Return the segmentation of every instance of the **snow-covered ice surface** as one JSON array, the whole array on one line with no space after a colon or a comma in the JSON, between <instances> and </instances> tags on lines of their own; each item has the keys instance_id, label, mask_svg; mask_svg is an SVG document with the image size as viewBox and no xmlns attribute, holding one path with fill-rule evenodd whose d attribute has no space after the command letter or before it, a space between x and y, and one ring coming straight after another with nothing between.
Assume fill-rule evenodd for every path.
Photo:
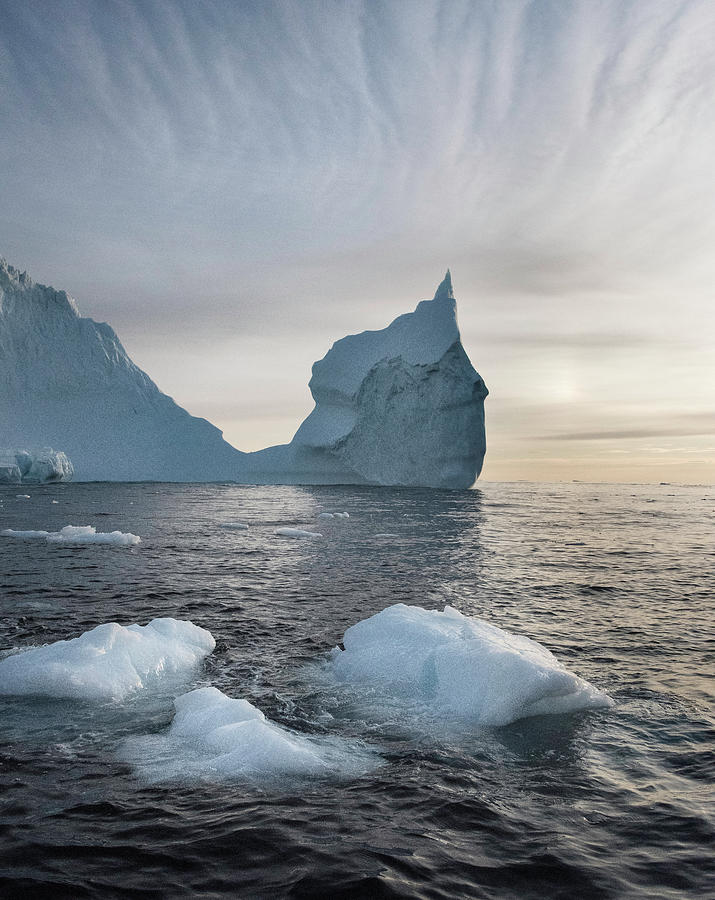
<instances>
[{"instance_id":1,"label":"snow-covered ice surface","mask_svg":"<svg viewBox=\"0 0 715 900\"><path fill-rule=\"evenodd\" d=\"M79 315L75 301L64 292L32 282L28 275L0 260L0 436L10 446L43 446L49 443L63 449L53 463L37 467L36 475L53 479L68 477L74 465L76 481L235 481L247 483L371 484L466 488L479 476L485 451L484 405L487 389L462 348L449 271L431 301L427 299L380 331L367 331L338 340L323 359L314 364L310 386L316 405L289 443L246 455L223 441L221 432L205 420L191 416L166 395L131 360L110 326ZM17 482L19 467L8 458L6 467L0 462L0 478Z\"/></svg>"},{"instance_id":2,"label":"snow-covered ice surface","mask_svg":"<svg viewBox=\"0 0 715 900\"><path fill-rule=\"evenodd\" d=\"M213 651L216 642L210 632L190 622L168 618L157 618L145 626L134 624L125 627L114 622L99 625L78 637L24 650L0 660L0 694L44 696L99 701L122 700L135 693L150 689L168 677L190 676L205 657Z\"/></svg>"},{"instance_id":3,"label":"snow-covered ice surface","mask_svg":"<svg viewBox=\"0 0 715 900\"><path fill-rule=\"evenodd\" d=\"M519 719L537 715L567 713L585 709L612 706L610 698L564 667L551 652L535 641L506 631L484 621L466 616L448 605L442 612L401 604L396 604L348 628L343 637L344 650L334 649L331 660L332 670L338 680L352 684L373 686L406 699L439 715L467 718L483 726L502 726Z\"/></svg>"},{"instance_id":4,"label":"snow-covered ice surface","mask_svg":"<svg viewBox=\"0 0 715 900\"><path fill-rule=\"evenodd\" d=\"M169 780L224 779L271 780L282 776L303 777L356 777L379 766L381 757L356 743L328 736L306 736L272 722L255 706L245 699L231 697L214 687L203 687L177 697L174 702L176 713L168 731L162 734L135 737L125 741L119 751L122 758L134 764L142 777L152 782Z\"/></svg>"},{"instance_id":5,"label":"snow-covered ice surface","mask_svg":"<svg viewBox=\"0 0 715 900\"><path fill-rule=\"evenodd\" d=\"M24 530L4 529L0 535L20 539L38 539L43 538L49 543L78 544L109 544L121 546L132 546L140 543L141 538L133 533L116 531L110 532L97 532L95 526L82 526L68 525L56 532L51 532L43 530Z\"/></svg>"}]
</instances>

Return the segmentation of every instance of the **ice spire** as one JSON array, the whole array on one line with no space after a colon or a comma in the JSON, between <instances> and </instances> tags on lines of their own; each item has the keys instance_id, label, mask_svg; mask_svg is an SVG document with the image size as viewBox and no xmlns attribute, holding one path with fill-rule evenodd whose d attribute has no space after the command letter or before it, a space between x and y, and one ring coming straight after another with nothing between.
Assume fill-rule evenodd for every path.
<instances>
[{"instance_id":1,"label":"ice spire","mask_svg":"<svg viewBox=\"0 0 715 900\"><path fill-rule=\"evenodd\" d=\"M447 269L446 275L438 287L434 296L434 300L447 299L454 299L454 296L452 287L451 274L449 269Z\"/></svg>"}]
</instances>

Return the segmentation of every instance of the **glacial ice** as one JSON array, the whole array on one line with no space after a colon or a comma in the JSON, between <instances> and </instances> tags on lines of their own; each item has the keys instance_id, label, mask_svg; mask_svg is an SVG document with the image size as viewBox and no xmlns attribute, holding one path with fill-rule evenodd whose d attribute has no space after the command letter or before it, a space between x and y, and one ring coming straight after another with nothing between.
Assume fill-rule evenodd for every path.
<instances>
[{"instance_id":1,"label":"glacial ice","mask_svg":"<svg viewBox=\"0 0 715 900\"><path fill-rule=\"evenodd\" d=\"M324 358L314 364L310 387L316 406L297 431L291 443L252 453L245 462L250 479L280 483L352 483L459 488L470 487L480 473L485 452L484 403L488 388L471 364L461 344L449 270L432 300L420 302L414 312L397 317L386 329L351 335L336 342Z\"/></svg>"},{"instance_id":2,"label":"glacial ice","mask_svg":"<svg viewBox=\"0 0 715 900\"><path fill-rule=\"evenodd\" d=\"M380 331L367 331L338 340L323 359L314 364L310 387L316 405L288 444L244 454L224 442L220 431L205 420L192 417L165 394L131 360L111 327L80 316L75 303L65 292L41 285L0 259L0 432L4 441L36 447L49 442L62 447L73 463L77 480L145 481L236 481L245 483L372 484L467 488L479 477L485 450L484 405L487 389L462 348L456 317L456 307L449 271L431 301L427 299ZM17 481L18 466L14 463L0 470L0 476Z\"/></svg>"},{"instance_id":3,"label":"glacial ice","mask_svg":"<svg viewBox=\"0 0 715 900\"><path fill-rule=\"evenodd\" d=\"M176 713L168 732L162 735L151 735L126 740L121 750L122 756L135 764L141 773L151 781L204 778L272 779L279 776L316 777L358 775L380 764L380 758L356 744L331 737L306 736L273 723L257 708L246 699L229 697L214 687L203 687L179 696L174 701Z\"/></svg>"},{"instance_id":4,"label":"glacial ice","mask_svg":"<svg viewBox=\"0 0 715 900\"><path fill-rule=\"evenodd\" d=\"M189 621L158 617L145 626L134 624L125 627L116 623L102 624L75 638L25 650L0 660L0 695L32 695L100 701L121 700L139 691L149 690L168 677L186 678L192 674L199 664L216 646L211 633Z\"/></svg>"},{"instance_id":5,"label":"glacial ice","mask_svg":"<svg viewBox=\"0 0 715 900\"><path fill-rule=\"evenodd\" d=\"M56 451L51 448L44 448L33 452L25 450L0 450L0 484L5 483L17 484L22 483L53 483L67 481L72 478L74 471L72 463L64 452Z\"/></svg>"},{"instance_id":6,"label":"glacial ice","mask_svg":"<svg viewBox=\"0 0 715 900\"><path fill-rule=\"evenodd\" d=\"M323 538L322 534L292 527L283 527L275 530L276 535L294 538Z\"/></svg>"},{"instance_id":7,"label":"glacial ice","mask_svg":"<svg viewBox=\"0 0 715 900\"><path fill-rule=\"evenodd\" d=\"M40 284L0 259L0 440L12 446L59 446L73 462L76 480L146 481L206 481L236 479L244 455L226 443L219 430L203 419L192 417L161 390L132 362L111 326L80 316L75 302L64 292Z\"/></svg>"},{"instance_id":8,"label":"glacial ice","mask_svg":"<svg viewBox=\"0 0 715 900\"><path fill-rule=\"evenodd\" d=\"M4 529L0 535L20 539L28 539L43 538L49 543L84 544L112 544L122 546L131 546L140 543L141 538L131 533L124 533L116 530L108 533L102 532L97 532L95 526L81 526L67 525L57 532L50 532L42 530L27 530L23 531L11 529Z\"/></svg>"},{"instance_id":9,"label":"glacial ice","mask_svg":"<svg viewBox=\"0 0 715 900\"><path fill-rule=\"evenodd\" d=\"M344 650L334 649L331 659L332 673L342 682L373 687L428 708L442 716L466 718L484 726L501 726L529 716L563 713L613 705L609 697L567 669L543 646L525 637L513 634L479 619L467 617L448 605L441 613L399 603L348 628L343 637Z\"/></svg>"},{"instance_id":10,"label":"glacial ice","mask_svg":"<svg viewBox=\"0 0 715 900\"><path fill-rule=\"evenodd\" d=\"M220 527L224 529L231 530L249 530L249 525L244 523L236 522L227 522L221 524Z\"/></svg>"}]
</instances>

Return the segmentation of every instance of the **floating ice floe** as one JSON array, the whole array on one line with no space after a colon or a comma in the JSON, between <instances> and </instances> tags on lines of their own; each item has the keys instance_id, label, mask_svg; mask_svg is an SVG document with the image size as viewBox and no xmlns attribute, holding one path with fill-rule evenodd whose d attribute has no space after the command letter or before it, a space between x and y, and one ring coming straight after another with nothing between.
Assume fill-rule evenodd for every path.
<instances>
[{"instance_id":1,"label":"floating ice floe","mask_svg":"<svg viewBox=\"0 0 715 900\"><path fill-rule=\"evenodd\" d=\"M347 512L322 512L318 514L318 518L329 519L346 519L350 517Z\"/></svg>"},{"instance_id":2,"label":"floating ice floe","mask_svg":"<svg viewBox=\"0 0 715 900\"><path fill-rule=\"evenodd\" d=\"M481 620L467 617L448 605L441 613L399 603L347 629L343 639L344 651L337 648L332 652L331 665L334 674L340 681L371 686L405 699L440 715L469 718L482 725L499 726L533 715L562 713L614 705L609 697L567 669L544 647L528 638L513 634Z\"/></svg>"},{"instance_id":3,"label":"floating ice floe","mask_svg":"<svg viewBox=\"0 0 715 900\"><path fill-rule=\"evenodd\" d=\"M245 530L249 529L249 525L244 523L236 522L227 522L221 524L220 527L224 529L233 530Z\"/></svg>"},{"instance_id":4,"label":"floating ice floe","mask_svg":"<svg viewBox=\"0 0 715 900\"><path fill-rule=\"evenodd\" d=\"M318 518L328 519L332 519L336 516L332 513L326 512L322 512L318 514Z\"/></svg>"},{"instance_id":5,"label":"floating ice floe","mask_svg":"<svg viewBox=\"0 0 715 900\"><path fill-rule=\"evenodd\" d=\"M125 627L115 623L102 624L75 638L25 650L0 660L0 695L33 695L90 700L121 700L136 692L148 689L169 676L189 676L199 664L215 648L215 641L210 632L189 621L158 617L145 626L134 624Z\"/></svg>"},{"instance_id":6,"label":"floating ice floe","mask_svg":"<svg viewBox=\"0 0 715 900\"><path fill-rule=\"evenodd\" d=\"M59 501L53 499L52 501L51 499L51 504L53 504L55 505L59 503Z\"/></svg>"},{"instance_id":7,"label":"floating ice floe","mask_svg":"<svg viewBox=\"0 0 715 900\"><path fill-rule=\"evenodd\" d=\"M376 538L395 538L399 537L399 535L395 533L378 533L373 536Z\"/></svg>"},{"instance_id":8,"label":"floating ice floe","mask_svg":"<svg viewBox=\"0 0 715 900\"><path fill-rule=\"evenodd\" d=\"M4 529L0 535L20 539L38 539L43 538L49 543L82 544L110 544L124 546L131 546L140 543L141 538L131 533L125 533L118 531L108 532L97 532L95 526L79 526L67 525L57 532L50 532L42 530L24 530Z\"/></svg>"},{"instance_id":9,"label":"floating ice floe","mask_svg":"<svg viewBox=\"0 0 715 900\"><path fill-rule=\"evenodd\" d=\"M323 536L321 533L313 532L297 528L289 527L284 527L276 529L275 534L277 535L294 538L322 538Z\"/></svg>"},{"instance_id":10,"label":"floating ice floe","mask_svg":"<svg viewBox=\"0 0 715 900\"><path fill-rule=\"evenodd\" d=\"M356 744L332 737L303 735L272 722L246 699L229 697L214 687L204 687L179 696L174 702L176 714L166 734L132 738L125 741L120 751L123 758L134 763L142 774L152 781L186 778L235 778L262 779L283 776L323 776L358 775L381 764L380 758Z\"/></svg>"},{"instance_id":11,"label":"floating ice floe","mask_svg":"<svg viewBox=\"0 0 715 900\"><path fill-rule=\"evenodd\" d=\"M15 499L31 499L31 496L26 494L17 494Z\"/></svg>"}]
</instances>

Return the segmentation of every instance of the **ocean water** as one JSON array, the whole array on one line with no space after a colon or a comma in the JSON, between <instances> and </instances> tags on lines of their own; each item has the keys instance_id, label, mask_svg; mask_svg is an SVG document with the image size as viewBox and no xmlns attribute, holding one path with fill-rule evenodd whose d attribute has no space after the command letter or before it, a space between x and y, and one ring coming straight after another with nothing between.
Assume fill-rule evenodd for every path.
<instances>
[{"instance_id":1,"label":"ocean water","mask_svg":"<svg viewBox=\"0 0 715 900\"><path fill-rule=\"evenodd\" d=\"M172 688L119 705L0 697L0 894L3 898L166 897L643 898L702 898L714 895L712 778L715 760L712 694L715 569L715 488L678 486L483 484L471 492L329 487L251 487L230 485L78 484L23 488L31 499L16 499L17 487L0 488L0 528L59 530L66 523L135 532L143 538L138 547L68 546L0 538L0 649L24 648L76 635L102 622L145 623L155 616L187 618L213 632L218 648L185 689L208 684L250 700L275 721L305 734L331 736L378 753L383 763L363 774L338 778L217 781L211 777L155 781L121 752L127 738L165 732L172 718ZM438 721L407 722L398 708L375 707L325 678L325 660L348 626L398 601L441 610L445 603L543 643L567 666L613 696L614 709L526 719L495 730ZM322 541L290 540L273 534L282 525L322 531ZM348 520L317 520L322 510L347 510ZM247 532L220 529L227 520L249 523Z\"/></svg>"}]
</instances>

